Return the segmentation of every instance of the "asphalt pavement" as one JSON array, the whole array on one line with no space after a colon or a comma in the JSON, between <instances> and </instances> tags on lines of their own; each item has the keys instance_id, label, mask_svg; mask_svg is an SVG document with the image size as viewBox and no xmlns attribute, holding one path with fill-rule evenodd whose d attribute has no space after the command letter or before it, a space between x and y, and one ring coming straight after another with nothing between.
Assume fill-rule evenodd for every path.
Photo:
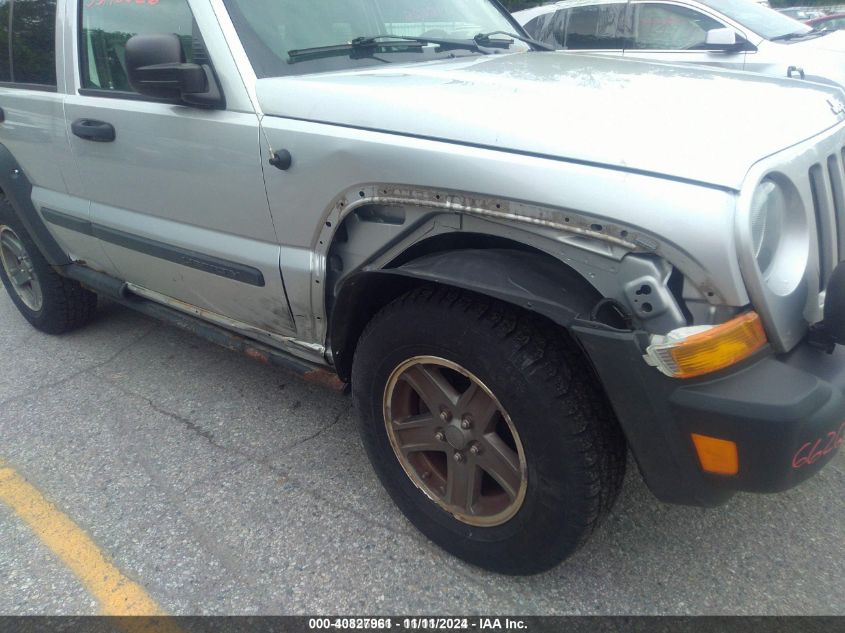
<instances>
[{"instance_id":1,"label":"asphalt pavement","mask_svg":"<svg viewBox=\"0 0 845 633\"><path fill-rule=\"evenodd\" d=\"M450 557L424 538L404 519L378 484L359 441L349 397L312 385L112 304L102 306L98 319L86 329L58 338L34 332L2 292L0 296L0 462L20 475L86 533L114 566L141 587L167 612L178 614L673 614L845 614L845 458L842 453L819 475L798 488L776 496L739 495L724 507L709 510L670 506L655 501L632 464L620 499L608 521L577 555L549 573L529 578L510 578L484 572ZM87 587L13 510L0 502L0 614L96 614L100 606Z\"/></svg>"}]
</instances>

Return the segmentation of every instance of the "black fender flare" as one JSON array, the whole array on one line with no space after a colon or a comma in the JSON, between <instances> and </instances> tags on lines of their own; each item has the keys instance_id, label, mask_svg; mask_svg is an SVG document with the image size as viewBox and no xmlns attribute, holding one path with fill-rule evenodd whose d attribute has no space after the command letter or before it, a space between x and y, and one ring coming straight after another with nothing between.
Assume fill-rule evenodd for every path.
<instances>
[{"instance_id":1,"label":"black fender flare","mask_svg":"<svg viewBox=\"0 0 845 633\"><path fill-rule=\"evenodd\" d=\"M549 255L541 252L497 248L456 250L432 253L394 268L359 271L342 282L330 315L329 342L337 372L345 381L350 379L352 359L358 338L375 313L394 299L416 286L424 283L439 284L467 290L491 297L541 315L568 330L579 317L585 318L603 297L598 290L576 271Z\"/></svg>"},{"instance_id":2,"label":"black fender flare","mask_svg":"<svg viewBox=\"0 0 845 633\"><path fill-rule=\"evenodd\" d=\"M7 147L0 143L0 187L14 212L34 241L50 265L59 267L71 264L71 260L48 230L32 202L32 193L33 187L22 168Z\"/></svg>"}]
</instances>

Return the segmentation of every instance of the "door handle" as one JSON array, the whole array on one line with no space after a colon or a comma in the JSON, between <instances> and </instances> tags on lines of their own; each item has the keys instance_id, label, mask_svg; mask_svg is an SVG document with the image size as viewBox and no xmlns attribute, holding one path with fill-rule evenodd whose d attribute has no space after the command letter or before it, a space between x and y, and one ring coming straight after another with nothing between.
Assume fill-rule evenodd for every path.
<instances>
[{"instance_id":1,"label":"door handle","mask_svg":"<svg viewBox=\"0 0 845 633\"><path fill-rule=\"evenodd\" d=\"M116 133L115 129L111 124L102 121L87 119L78 119L72 123L71 127L73 134L82 139L97 142L113 142L116 138Z\"/></svg>"},{"instance_id":2,"label":"door handle","mask_svg":"<svg viewBox=\"0 0 845 633\"><path fill-rule=\"evenodd\" d=\"M794 77L793 73L797 73L802 81L805 77L805 73L803 69L799 67L794 66L790 66L787 70L787 75L790 79Z\"/></svg>"}]
</instances>

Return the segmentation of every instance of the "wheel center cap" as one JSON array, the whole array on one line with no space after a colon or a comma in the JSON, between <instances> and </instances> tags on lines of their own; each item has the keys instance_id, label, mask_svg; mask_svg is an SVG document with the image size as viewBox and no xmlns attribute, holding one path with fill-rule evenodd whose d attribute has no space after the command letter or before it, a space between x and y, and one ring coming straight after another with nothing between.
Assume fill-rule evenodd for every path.
<instances>
[{"instance_id":1,"label":"wheel center cap","mask_svg":"<svg viewBox=\"0 0 845 633\"><path fill-rule=\"evenodd\" d=\"M454 425L449 425L444 430L447 441L455 450L463 450L468 445L468 439L462 429Z\"/></svg>"}]
</instances>

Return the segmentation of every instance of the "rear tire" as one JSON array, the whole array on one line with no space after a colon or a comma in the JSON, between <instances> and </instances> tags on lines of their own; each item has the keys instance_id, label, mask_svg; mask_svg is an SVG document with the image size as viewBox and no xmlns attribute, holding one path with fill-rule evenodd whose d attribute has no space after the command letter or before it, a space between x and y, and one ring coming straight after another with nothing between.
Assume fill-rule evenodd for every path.
<instances>
[{"instance_id":1,"label":"rear tire","mask_svg":"<svg viewBox=\"0 0 845 633\"><path fill-rule=\"evenodd\" d=\"M20 312L32 326L43 332L54 335L61 334L86 325L95 316L97 305L97 295L83 288L79 283L61 276L49 265L5 198L0 200L0 278L12 300Z\"/></svg>"},{"instance_id":2,"label":"rear tire","mask_svg":"<svg viewBox=\"0 0 845 633\"><path fill-rule=\"evenodd\" d=\"M531 574L550 569L575 552L587 539L610 510L618 494L625 471L626 449L624 436L589 365L565 331L536 316L488 298L453 289L424 287L413 291L384 308L367 327L360 340L353 363L352 390L364 444L380 480L406 517L422 532L448 552L487 570L510 574Z\"/></svg>"}]
</instances>

